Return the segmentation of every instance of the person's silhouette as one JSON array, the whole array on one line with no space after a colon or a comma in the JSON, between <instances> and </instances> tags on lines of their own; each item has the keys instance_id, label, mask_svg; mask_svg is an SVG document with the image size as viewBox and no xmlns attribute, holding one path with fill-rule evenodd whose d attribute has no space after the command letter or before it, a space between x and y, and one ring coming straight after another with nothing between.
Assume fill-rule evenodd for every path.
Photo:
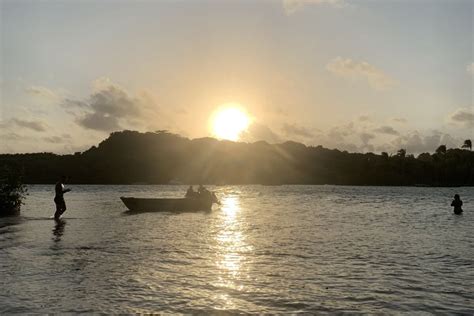
<instances>
[{"instance_id":1,"label":"person's silhouette","mask_svg":"<svg viewBox=\"0 0 474 316\"><path fill-rule=\"evenodd\" d=\"M454 208L454 213L458 215L462 213L463 211L461 207L462 207L463 203L461 199L460 198L459 194L455 194L454 197L454 199L451 204Z\"/></svg>"},{"instance_id":2,"label":"person's silhouette","mask_svg":"<svg viewBox=\"0 0 474 316\"><path fill-rule=\"evenodd\" d=\"M186 198L192 198L196 197L197 192L195 192L193 187L194 186L190 185L185 195Z\"/></svg>"},{"instance_id":3,"label":"person's silhouette","mask_svg":"<svg viewBox=\"0 0 474 316\"><path fill-rule=\"evenodd\" d=\"M59 220L60 216L66 211L66 204L64 198L64 194L72 190L68 189L64 189L64 184L66 181L66 176L61 176L60 180L56 183L55 188L55 196L54 201L56 205L56 211L54 215L54 220Z\"/></svg>"}]
</instances>

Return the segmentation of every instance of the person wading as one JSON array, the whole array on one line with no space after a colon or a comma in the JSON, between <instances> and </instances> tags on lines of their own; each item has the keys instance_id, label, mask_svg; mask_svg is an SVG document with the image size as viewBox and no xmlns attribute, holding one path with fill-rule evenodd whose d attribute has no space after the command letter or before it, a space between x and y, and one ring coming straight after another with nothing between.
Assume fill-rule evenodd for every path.
<instances>
[{"instance_id":1,"label":"person wading","mask_svg":"<svg viewBox=\"0 0 474 316\"><path fill-rule=\"evenodd\" d=\"M56 183L55 188L55 196L54 201L56 205L56 211L54 215L54 220L59 220L60 216L66 211L66 204L64 198L64 194L72 190L70 189L66 189L65 190L64 185L66 181L66 177L65 176L61 176L60 180Z\"/></svg>"},{"instance_id":2,"label":"person wading","mask_svg":"<svg viewBox=\"0 0 474 316\"><path fill-rule=\"evenodd\" d=\"M462 208L463 203L458 194L455 194L454 197L454 199L450 205L454 207L454 210L453 210L456 215L458 215L462 214L463 211Z\"/></svg>"}]
</instances>

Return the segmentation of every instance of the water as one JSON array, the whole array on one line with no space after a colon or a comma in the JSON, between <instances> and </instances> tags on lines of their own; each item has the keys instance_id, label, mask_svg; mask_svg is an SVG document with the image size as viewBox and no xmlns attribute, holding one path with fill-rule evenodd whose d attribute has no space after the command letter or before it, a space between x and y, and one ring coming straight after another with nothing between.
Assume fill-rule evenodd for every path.
<instances>
[{"instance_id":1,"label":"water","mask_svg":"<svg viewBox=\"0 0 474 316\"><path fill-rule=\"evenodd\" d=\"M324 313L343 312L396 313L403 312L474 313L474 250L474 189L468 188L342 187L338 186L223 186L214 188L223 202L211 212L171 214L157 213L127 214L119 196L181 196L187 187L179 186L74 186L66 196L68 207L63 224L58 225L49 218L53 212L53 186L30 186L28 196L20 217L0 219L0 313L21 312L96 312L119 313L178 312L205 312L226 311L252 313ZM464 214L456 217L449 206L454 193L459 193L464 202Z\"/></svg>"}]
</instances>

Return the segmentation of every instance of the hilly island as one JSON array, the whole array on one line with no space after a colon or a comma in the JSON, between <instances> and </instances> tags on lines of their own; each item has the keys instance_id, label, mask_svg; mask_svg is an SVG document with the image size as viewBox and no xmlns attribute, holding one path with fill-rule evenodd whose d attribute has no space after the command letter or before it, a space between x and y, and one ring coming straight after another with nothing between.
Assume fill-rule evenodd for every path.
<instances>
[{"instance_id":1,"label":"hilly island","mask_svg":"<svg viewBox=\"0 0 474 316\"><path fill-rule=\"evenodd\" d=\"M324 148L320 146L313 147L290 141L279 144L270 144L264 141L249 143L219 140L212 138L190 139L163 131L144 133L126 130L112 133L107 139L85 151L67 155L59 155L51 153L0 154L0 166L22 170L25 182L33 184L46 183L54 183L60 175L69 175L71 183L82 184L130 184L139 183L150 184L189 183L218 184L262 184L266 185L297 184L374 185L467 186L474 186L474 153L469 149L456 148L448 149L443 145L435 148L433 153L423 153L416 156L409 154L403 149L393 154L356 153Z\"/></svg>"}]
</instances>

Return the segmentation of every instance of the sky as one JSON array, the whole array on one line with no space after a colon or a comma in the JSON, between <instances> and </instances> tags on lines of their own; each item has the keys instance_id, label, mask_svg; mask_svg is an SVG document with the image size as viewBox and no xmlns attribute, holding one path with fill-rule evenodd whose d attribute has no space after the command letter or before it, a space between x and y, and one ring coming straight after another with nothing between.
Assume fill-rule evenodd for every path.
<instances>
[{"instance_id":1,"label":"sky","mask_svg":"<svg viewBox=\"0 0 474 316\"><path fill-rule=\"evenodd\" d=\"M238 104L250 118L251 124L239 139L250 143L261 139L274 144L290 140L353 152L394 152L403 147L410 153L432 152L441 144L459 148L465 139L474 139L474 54L474 0L388 0L384 1L344 0L249 0L199 1L79 0L47 1L0 0L0 153L48 152L69 153L85 150L106 138L111 132L126 129L142 131L166 130L191 138L213 136L211 119L217 110L228 104Z\"/></svg>"}]
</instances>

